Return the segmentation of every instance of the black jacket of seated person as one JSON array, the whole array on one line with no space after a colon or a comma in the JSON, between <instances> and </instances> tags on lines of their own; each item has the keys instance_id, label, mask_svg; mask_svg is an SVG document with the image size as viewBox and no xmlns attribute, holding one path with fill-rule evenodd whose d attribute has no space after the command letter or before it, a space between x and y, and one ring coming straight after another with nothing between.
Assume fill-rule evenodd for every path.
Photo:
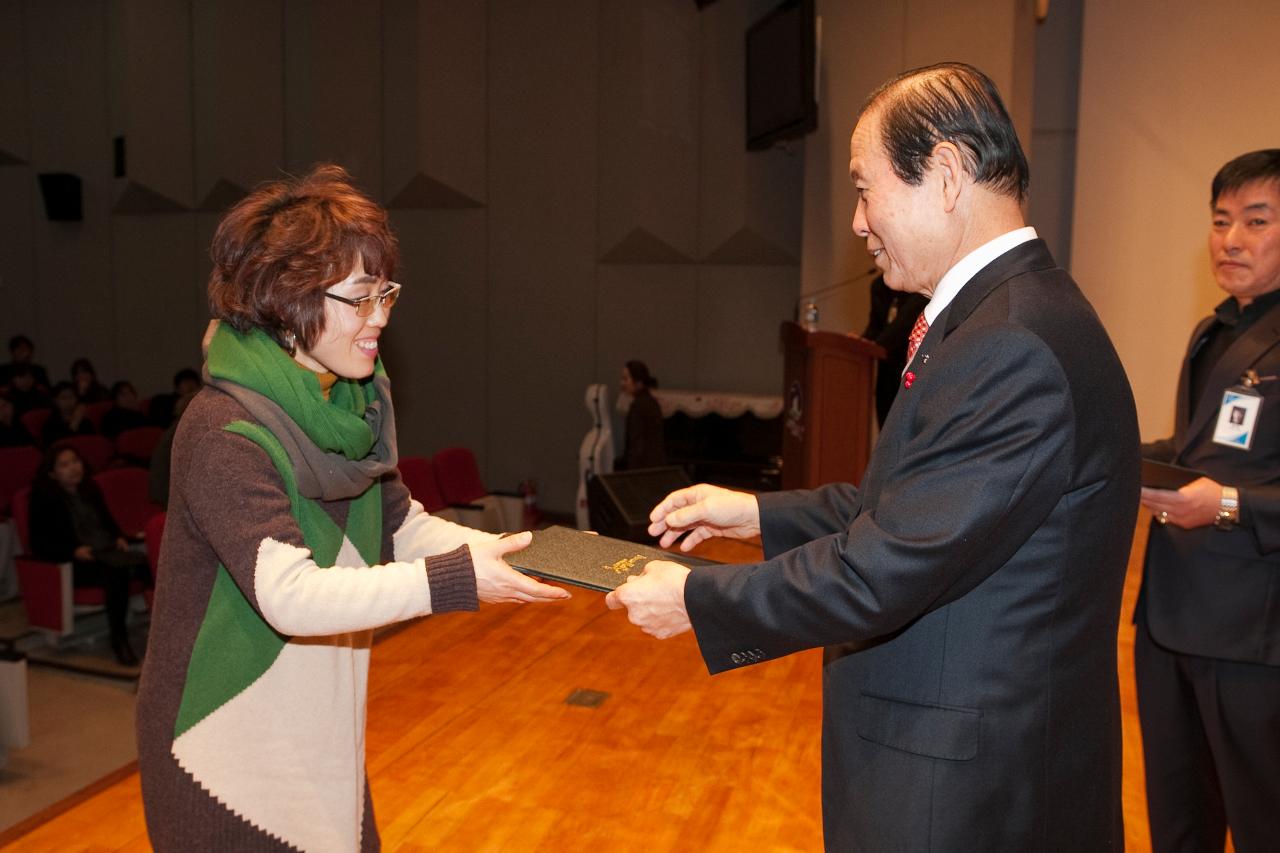
<instances>
[{"instance_id":1,"label":"black jacket of seated person","mask_svg":"<svg viewBox=\"0 0 1280 853\"><path fill-rule=\"evenodd\" d=\"M73 493L63 489L49 475L50 461L40 467L32 486L30 501L30 545L35 558L57 562L72 562L75 587L99 587L104 590L111 645L117 660L126 665L136 665L137 657L129 643L127 631L127 611L131 580L136 580L149 587L152 579L144 554L118 547L123 535L107 507L101 491L85 469L84 478ZM82 544L92 548L93 560L77 559L75 552ZM54 459L67 448L56 448L45 455Z\"/></svg>"},{"instance_id":2,"label":"black jacket of seated person","mask_svg":"<svg viewBox=\"0 0 1280 853\"><path fill-rule=\"evenodd\" d=\"M105 412L101 424L101 435L114 440L123 432L133 429L152 425L150 418L142 411L115 406Z\"/></svg>"},{"instance_id":3,"label":"black jacket of seated person","mask_svg":"<svg viewBox=\"0 0 1280 853\"><path fill-rule=\"evenodd\" d=\"M41 430L41 445L49 449L63 439L78 435L95 434L97 431L93 423L84 412L82 403L76 399L74 388L69 383L63 382L54 387L50 395L54 405Z\"/></svg>"},{"instance_id":4,"label":"black jacket of seated person","mask_svg":"<svg viewBox=\"0 0 1280 853\"><path fill-rule=\"evenodd\" d=\"M0 396L0 448L24 446L33 446L35 442L23 424L11 401L6 397Z\"/></svg>"},{"instance_id":5,"label":"black jacket of seated person","mask_svg":"<svg viewBox=\"0 0 1280 853\"><path fill-rule=\"evenodd\" d=\"M0 421L0 447L34 446L35 442L22 424L15 420L12 424L6 424Z\"/></svg>"}]
</instances>

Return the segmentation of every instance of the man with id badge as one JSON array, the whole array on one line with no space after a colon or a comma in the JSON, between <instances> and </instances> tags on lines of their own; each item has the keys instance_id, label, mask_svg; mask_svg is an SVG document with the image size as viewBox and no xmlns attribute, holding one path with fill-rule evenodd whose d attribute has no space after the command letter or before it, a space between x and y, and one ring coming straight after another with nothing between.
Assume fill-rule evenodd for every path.
<instances>
[{"instance_id":1,"label":"man with id badge","mask_svg":"<svg viewBox=\"0 0 1280 853\"><path fill-rule=\"evenodd\" d=\"M1143 456L1204 473L1178 489L1142 488L1142 502L1153 514L1142 586L1136 610L1135 668L1145 756L1149 817L1154 851L1222 851L1228 825L1237 853L1275 849L1280 840L1280 296L1280 148L1244 154L1223 166L1213 180L1209 254L1218 286L1229 296L1194 330L1179 380L1174 437L1144 445Z\"/></svg>"}]
</instances>

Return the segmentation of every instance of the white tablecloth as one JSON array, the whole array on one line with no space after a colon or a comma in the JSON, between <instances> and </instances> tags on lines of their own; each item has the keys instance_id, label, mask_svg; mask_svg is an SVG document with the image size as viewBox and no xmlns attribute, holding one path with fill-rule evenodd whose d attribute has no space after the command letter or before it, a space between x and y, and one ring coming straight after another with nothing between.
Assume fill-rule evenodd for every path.
<instances>
[{"instance_id":1,"label":"white tablecloth","mask_svg":"<svg viewBox=\"0 0 1280 853\"><path fill-rule=\"evenodd\" d=\"M670 417L678 411L693 417L702 417L712 413L729 418L735 418L750 413L761 419L777 418L783 411L783 398L779 395L765 395L730 392L671 389L655 389L651 392L658 402L664 417ZM631 395L620 394L616 405L617 411L624 413L630 408Z\"/></svg>"}]
</instances>

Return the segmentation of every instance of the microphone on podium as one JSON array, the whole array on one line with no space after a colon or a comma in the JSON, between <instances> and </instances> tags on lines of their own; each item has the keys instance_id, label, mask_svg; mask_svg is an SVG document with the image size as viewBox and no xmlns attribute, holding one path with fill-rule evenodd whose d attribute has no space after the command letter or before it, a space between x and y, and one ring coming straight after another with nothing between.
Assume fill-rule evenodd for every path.
<instances>
[{"instance_id":1,"label":"microphone on podium","mask_svg":"<svg viewBox=\"0 0 1280 853\"><path fill-rule=\"evenodd\" d=\"M880 271L874 265L867 270L859 274L824 288L807 293L802 293L796 303L796 320L806 331L813 332L818 330L820 313L819 304L826 299L874 276Z\"/></svg>"}]
</instances>

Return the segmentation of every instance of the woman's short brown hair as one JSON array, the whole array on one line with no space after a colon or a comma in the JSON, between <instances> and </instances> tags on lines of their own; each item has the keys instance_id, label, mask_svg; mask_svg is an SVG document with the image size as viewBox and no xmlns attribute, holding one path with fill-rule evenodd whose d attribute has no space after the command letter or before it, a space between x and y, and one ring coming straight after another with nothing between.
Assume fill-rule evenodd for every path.
<instances>
[{"instance_id":1,"label":"woman's short brown hair","mask_svg":"<svg viewBox=\"0 0 1280 853\"><path fill-rule=\"evenodd\" d=\"M288 349L294 344L310 349L324 329L324 290L347 277L360 259L367 273L385 281L394 277L398 261L398 243L390 229L386 211L353 185L352 177L339 165L326 164L315 167L308 175L264 183L234 206L218 225L211 248L213 267L208 288L212 315L243 332L259 327Z\"/></svg>"}]
</instances>

